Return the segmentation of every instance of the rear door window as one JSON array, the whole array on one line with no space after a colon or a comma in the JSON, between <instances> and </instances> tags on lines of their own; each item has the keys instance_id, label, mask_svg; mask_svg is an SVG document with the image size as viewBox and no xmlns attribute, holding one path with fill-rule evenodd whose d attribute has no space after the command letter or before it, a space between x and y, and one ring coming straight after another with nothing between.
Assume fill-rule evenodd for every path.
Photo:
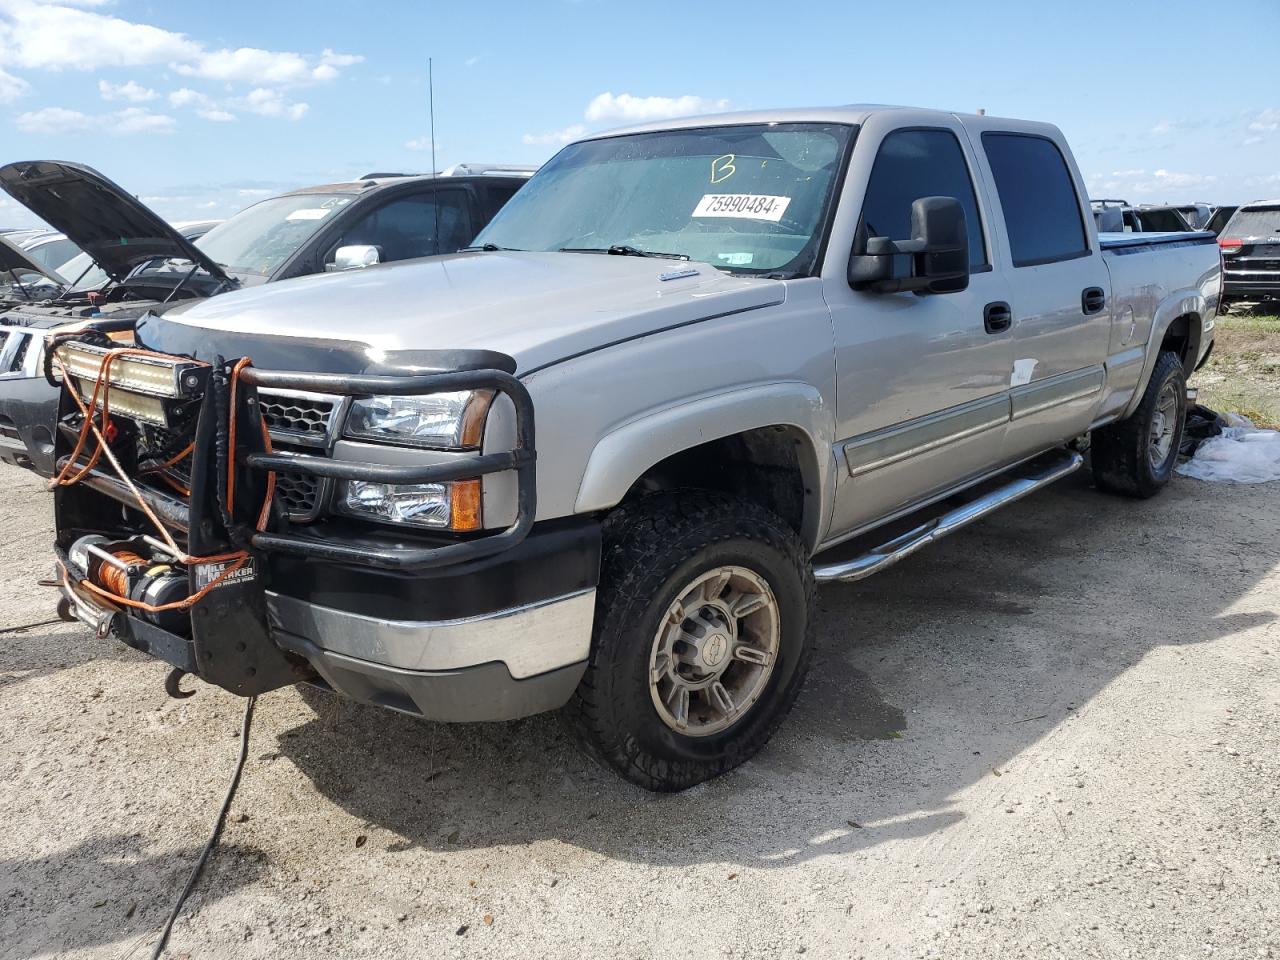
<instances>
[{"instance_id":1,"label":"rear door window","mask_svg":"<svg viewBox=\"0 0 1280 960\"><path fill-rule=\"evenodd\" d=\"M984 267L988 263L976 197L968 166L957 138L950 131L934 129L912 129L892 132L882 142L870 175L862 212L862 226L865 237L887 237L893 240L909 240L911 236L911 206L914 201L923 197L942 196L957 198L964 209L968 234L971 269Z\"/></svg>"},{"instance_id":2,"label":"rear door window","mask_svg":"<svg viewBox=\"0 0 1280 960\"><path fill-rule=\"evenodd\" d=\"M1088 256L1089 248L1076 189L1066 162L1057 146L1045 137L1022 134L987 132L982 135L982 144L994 178L1009 238L1014 267L1032 266Z\"/></svg>"}]
</instances>

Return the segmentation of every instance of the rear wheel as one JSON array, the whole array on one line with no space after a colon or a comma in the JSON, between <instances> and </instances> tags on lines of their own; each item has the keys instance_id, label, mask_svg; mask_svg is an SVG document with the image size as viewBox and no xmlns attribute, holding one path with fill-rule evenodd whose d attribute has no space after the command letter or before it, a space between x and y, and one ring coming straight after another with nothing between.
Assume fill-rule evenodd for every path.
<instances>
[{"instance_id":1,"label":"rear wheel","mask_svg":"<svg viewBox=\"0 0 1280 960\"><path fill-rule=\"evenodd\" d=\"M1100 489L1140 498L1148 498L1159 492L1170 479L1177 459L1186 413L1186 379L1181 360L1177 354L1168 351L1160 354L1140 404L1131 416L1094 432L1091 445L1092 470L1095 482Z\"/></svg>"},{"instance_id":2,"label":"rear wheel","mask_svg":"<svg viewBox=\"0 0 1280 960\"><path fill-rule=\"evenodd\" d=\"M657 494L617 510L606 523L604 560L592 652L587 671L565 714L573 730L593 756L630 781L653 791L677 791L726 772L753 756L771 737L798 696L809 660L814 588L807 557L797 535L777 516L751 502L709 491Z\"/></svg>"}]
</instances>

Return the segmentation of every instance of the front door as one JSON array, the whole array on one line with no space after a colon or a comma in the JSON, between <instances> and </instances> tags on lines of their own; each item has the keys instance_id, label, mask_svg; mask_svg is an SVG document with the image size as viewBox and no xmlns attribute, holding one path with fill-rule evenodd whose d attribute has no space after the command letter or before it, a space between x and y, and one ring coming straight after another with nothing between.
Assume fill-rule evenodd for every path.
<instances>
[{"instance_id":1,"label":"front door","mask_svg":"<svg viewBox=\"0 0 1280 960\"><path fill-rule=\"evenodd\" d=\"M867 180L858 235L909 239L911 204L926 196L954 196L965 208L970 244L971 275L967 290L948 294L880 293L852 289L840 276L824 279L824 291L832 311L836 349L838 486L831 530L833 538L903 510L985 472L999 460L1008 421L1011 335L997 306L990 324L983 318L987 306L1000 304L1007 296L1003 271L993 266L992 232L984 226L967 139L957 125L890 130L882 138ZM862 131L861 150L874 132L870 125Z\"/></svg>"}]
</instances>

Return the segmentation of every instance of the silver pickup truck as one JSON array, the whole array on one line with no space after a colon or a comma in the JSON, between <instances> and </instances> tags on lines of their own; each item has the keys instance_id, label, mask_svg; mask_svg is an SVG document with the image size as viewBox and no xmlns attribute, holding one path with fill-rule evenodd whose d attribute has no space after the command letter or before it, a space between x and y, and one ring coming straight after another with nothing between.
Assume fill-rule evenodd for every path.
<instances>
[{"instance_id":1,"label":"silver pickup truck","mask_svg":"<svg viewBox=\"0 0 1280 960\"><path fill-rule=\"evenodd\" d=\"M438 721L500 720L560 708L587 749L623 776L651 790L679 790L743 763L769 739L798 695L810 657L815 582L864 578L951 531L1082 466L1087 451L1100 490L1148 498L1168 482L1178 450L1189 376L1210 350L1221 279L1219 249L1210 233L1097 236L1081 178L1060 131L1047 124L902 108L852 106L700 117L595 135L563 148L462 253L242 290L140 320L131 353L93 326L50 343L63 390L56 533L65 611L175 666L245 696L301 681Z\"/></svg>"}]
</instances>

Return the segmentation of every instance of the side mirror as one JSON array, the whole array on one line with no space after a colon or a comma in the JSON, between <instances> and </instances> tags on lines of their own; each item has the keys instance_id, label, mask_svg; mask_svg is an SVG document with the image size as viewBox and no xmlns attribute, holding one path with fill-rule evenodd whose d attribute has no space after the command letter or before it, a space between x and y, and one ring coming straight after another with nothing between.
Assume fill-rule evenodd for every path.
<instances>
[{"instance_id":1,"label":"side mirror","mask_svg":"<svg viewBox=\"0 0 1280 960\"><path fill-rule=\"evenodd\" d=\"M382 260L378 247L371 245L349 245L336 248L334 263L326 265L326 270L331 272L360 269L378 264Z\"/></svg>"},{"instance_id":2,"label":"side mirror","mask_svg":"<svg viewBox=\"0 0 1280 960\"><path fill-rule=\"evenodd\" d=\"M854 289L865 289L880 293L911 291L922 293L948 293L966 290L969 280L969 252L965 213L960 201L951 197L924 197L913 201L911 212L911 240L895 241L885 237L872 237L865 240L863 252L851 255L847 280Z\"/></svg>"}]
</instances>

